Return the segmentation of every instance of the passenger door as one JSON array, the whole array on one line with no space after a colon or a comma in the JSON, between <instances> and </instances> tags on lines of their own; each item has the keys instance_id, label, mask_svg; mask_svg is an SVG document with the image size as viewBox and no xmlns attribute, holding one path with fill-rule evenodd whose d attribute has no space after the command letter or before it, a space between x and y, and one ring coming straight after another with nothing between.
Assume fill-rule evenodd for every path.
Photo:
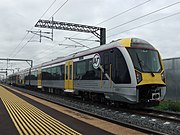
<instances>
[{"instance_id":1,"label":"passenger door","mask_svg":"<svg viewBox=\"0 0 180 135\"><path fill-rule=\"evenodd\" d=\"M42 88L42 71L41 67L39 67L37 73L37 82L38 88Z\"/></svg>"},{"instance_id":2,"label":"passenger door","mask_svg":"<svg viewBox=\"0 0 180 135\"><path fill-rule=\"evenodd\" d=\"M65 62L65 90L68 90L68 92L73 92L73 61L72 60L70 61Z\"/></svg>"}]
</instances>

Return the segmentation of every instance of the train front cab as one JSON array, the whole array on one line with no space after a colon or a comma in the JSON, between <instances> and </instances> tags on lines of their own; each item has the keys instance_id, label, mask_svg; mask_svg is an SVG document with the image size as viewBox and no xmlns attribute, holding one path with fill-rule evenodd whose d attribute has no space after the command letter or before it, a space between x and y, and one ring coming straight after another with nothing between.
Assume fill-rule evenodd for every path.
<instances>
[{"instance_id":1,"label":"train front cab","mask_svg":"<svg viewBox=\"0 0 180 135\"><path fill-rule=\"evenodd\" d=\"M158 105L160 101L162 101L164 98L166 92L166 88L164 72L164 68L161 57L157 50L151 45L147 42L143 40L139 39L134 39L130 38L128 39L124 39L120 41L121 45L122 43L126 48L132 60L137 81L136 92L137 100L136 102L143 105L151 106Z\"/></svg>"}]
</instances>

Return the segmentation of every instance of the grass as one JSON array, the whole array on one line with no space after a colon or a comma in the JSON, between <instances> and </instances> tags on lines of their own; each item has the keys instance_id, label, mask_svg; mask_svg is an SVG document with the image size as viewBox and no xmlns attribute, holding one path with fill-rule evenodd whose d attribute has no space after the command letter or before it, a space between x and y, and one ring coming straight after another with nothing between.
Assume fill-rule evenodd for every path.
<instances>
[{"instance_id":1,"label":"grass","mask_svg":"<svg viewBox=\"0 0 180 135\"><path fill-rule=\"evenodd\" d=\"M157 109L165 110L172 111L180 112L180 102L176 102L169 100L168 101L164 101L159 104L161 105L154 107Z\"/></svg>"}]
</instances>

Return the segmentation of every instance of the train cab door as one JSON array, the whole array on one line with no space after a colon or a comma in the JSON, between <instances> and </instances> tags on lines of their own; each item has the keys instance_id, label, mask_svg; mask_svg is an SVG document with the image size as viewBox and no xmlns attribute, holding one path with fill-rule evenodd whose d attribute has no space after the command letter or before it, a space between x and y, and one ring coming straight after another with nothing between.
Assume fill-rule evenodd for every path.
<instances>
[{"instance_id":1,"label":"train cab door","mask_svg":"<svg viewBox=\"0 0 180 135\"><path fill-rule=\"evenodd\" d=\"M65 92L73 92L74 91L73 88L73 61L72 60L70 61L65 62Z\"/></svg>"}]
</instances>

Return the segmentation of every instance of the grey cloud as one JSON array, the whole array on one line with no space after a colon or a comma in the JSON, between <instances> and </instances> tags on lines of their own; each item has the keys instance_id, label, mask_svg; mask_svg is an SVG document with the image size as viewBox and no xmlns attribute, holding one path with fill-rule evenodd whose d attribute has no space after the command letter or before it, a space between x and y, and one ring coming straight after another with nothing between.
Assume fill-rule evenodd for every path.
<instances>
[{"instance_id":1,"label":"grey cloud","mask_svg":"<svg viewBox=\"0 0 180 135\"><path fill-rule=\"evenodd\" d=\"M27 30L31 29L41 16L44 12L50 5L54 1L46 0L0 0L0 43L1 48L0 53L0 57L9 57L10 52L17 46L25 35ZM67 4L54 16L55 20L91 25L95 25L102 21L107 19L140 3L143 1L131 1L133 0L122 1L116 0L112 1L106 0L94 0L96 1L88 0L69 0ZM179 57L180 55L179 38L180 40L180 26L179 22L180 18L180 14L171 18L160 21L156 23L152 24L120 34L116 36L107 39L107 42L120 38L125 37L137 37L142 38L148 41L154 45L161 53L163 58L175 57ZM53 59L60 56L85 49L86 48L70 48L66 49L57 45L62 42L67 35L69 37L73 35L78 38L87 38L93 35L89 34L80 33L58 30L54 30L54 37L55 41L53 42L43 38L41 43L34 42L30 42L26 45L22 51L17 54L16 58L26 58L34 60L36 64ZM177 0L167 1L158 1L152 0L146 4L125 14L119 16L105 23L99 25L108 29L128 21L132 19L173 3ZM180 11L179 8L179 4L170 8L162 11L134 22L128 24L108 32L106 36L121 32L128 29L164 16L166 16ZM48 19L62 4L66 0L57 1L49 11L42 19ZM15 54L32 36L32 34L29 34L22 44L17 48ZM90 45L90 42L83 42L91 47L99 45L98 43L94 43ZM73 44L73 42L67 41L63 42L68 44ZM35 36L34 40L39 40L39 36ZM42 29L42 31L50 31L46 29ZM33 28L33 30L38 30L38 28ZM97 39L95 36L91 39Z\"/></svg>"}]
</instances>

